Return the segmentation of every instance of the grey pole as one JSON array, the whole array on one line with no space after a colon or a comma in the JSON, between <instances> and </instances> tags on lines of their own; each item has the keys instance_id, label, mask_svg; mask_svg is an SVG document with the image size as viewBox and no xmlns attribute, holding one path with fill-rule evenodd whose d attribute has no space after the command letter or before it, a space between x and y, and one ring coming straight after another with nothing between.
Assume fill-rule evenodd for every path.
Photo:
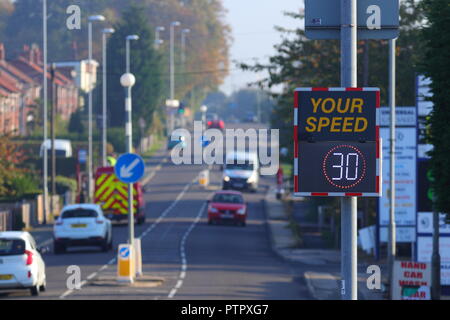
<instances>
[{"instance_id":1,"label":"grey pole","mask_svg":"<svg viewBox=\"0 0 450 320\"><path fill-rule=\"evenodd\" d=\"M341 197L341 261L342 283L342 298L345 300L357 300L357 197ZM357 52L356 48L357 42L357 21L356 0L341 0L341 87L357 87Z\"/></svg>"},{"instance_id":2,"label":"grey pole","mask_svg":"<svg viewBox=\"0 0 450 320\"><path fill-rule=\"evenodd\" d=\"M132 140L132 100L131 89L134 84L134 78L128 82L130 83L126 83L125 90L125 110L126 116L125 133L127 144L127 153L133 153ZM128 183L128 216L129 238L129 244L133 246L134 244L134 226L133 185L132 183ZM138 35L130 35L126 37L126 73L129 77L133 77L130 73L130 41L139 39Z\"/></svg>"},{"instance_id":3,"label":"grey pole","mask_svg":"<svg viewBox=\"0 0 450 320\"><path fill-rule=\"evenodd\" d=\"M174 61L174 27L179 25L181 24L177 21L173 21L175 22L171 22L170 27L170 100L174 100L175 96L175 83L174 74L175 70ZM169 135L174 129L174 116L172 111L171 109L170 118L170 128Z\"/></svg>"},{"instance_id":4,"label":"grey pole","mask_svg":"<svg viewBox=\"0 0 450 320\"><path fill-rule=\"evenodd\" d=\"M181 61L184 68L185 61L186 55L185 57L186 43L186 37L189 32L190 34L190 29L183 29L181 35L181 51L182 49L181 56Z\"/></svg>"},{"instance_id":5,"label":"grey pole","mask_svg":"<svg viewBox=\"0 0 450 320\"><path fill-rule=\"evenodd\" d=\"M92 136L93 132L92 113L92 93L93 89L91 73L92 69L91 67L88 74L89 83L88 102L88 198L90 203L92 201L93 187L93 155ZM95 16L90 16L88 20L88 55L89 65L91 66L92 62L92 22L97 21L103 21L106 19L100 15Z\"/></svg>"},{"instance_id":6,"label":"grey pole","mask_svg":"<svg viewBox=\"0 0 450 320\"><path fill-rule=\"evenodd\" d=\"M164 43L162 42L164 41L160 39L159 32L163 31L166 29L162 26L159 26L155 28L155 49L159 49L160 44Z\"/></svg>"},{"instance_id":7,"label":"grey pole","mask_svg":"<svg viewBox=\"0 0 450 320\"><path fill-rule=\"evenodd\" d=\"M92 146L92 89L93 91L92 84L92 79L91 75L92 67L91 69L92 57L92 21L89 21L88 26L88 44L89 42L88 48L89 54L88 52L89 67L90 65L89 72L89 77L88 108L88 202L91 202L92 196L92 187L93 169L92 167L93 163L92 159L93 155Z\"/></svg>"},{"instance_id":8,"label":"grey pole","mask_svg":"<svg viewBox=\"0 0 450 320\"><path fill-rule=\"evenodd\" d=\"M435 196L434 195L433 204L433 237L432 260L432 273L431 296L433 300L440 300L441 290L441 259L439 251L439 241L440 243L439 234L440 233L439 226L439 212L437 209Z\"/></svg>"},{"instance_id":9,"label":"grey pole","mask_svg":"<svg viewBox=\"0 0 450 320\"><path fill-rule=\"evenodd\" d=\"M43 224L46 224L47 220L46 218L48 213L47 207L48 201L48 152L46 146L46 142L48 138L47 134L48 128L47 130L48 102L48 94L47 71L47 0L43 0L43 62L43 66L44 70L43 75L43 94L44 98L43 105L43 111L44 143L43 166L43 200L44 204L43 209L44 216L43 217Z\"/></svg>"},{"instance_id":10,"label":"grey pole","mask_svg":"<svg viewBox=\"0 0 450 320\"><path fill-rule=\"evenodd\" d=\"M396 68L395 52L396 42L395 38L394 39L389 40L389 95L390 117L390 151L389 149L390 157L390 193L389 197L390 201L389 222L389 236L388 257L389 279L390 288L392 288L393 282L393 277L394 263L396 255L396 233L395 210L395 142L396 136L395 130L396 116L395 110L396 106L395 87L396 76L395 78Z\"/></svg>"},{"instance_id":11,"label":"grey pole","mask_svg":"<svg viewBox=\"0 0 450 320\"><path fill-rule=\"evenodd\" d=\"M107 166L107 110L107 57L106 38L107 34L112 34L115 30L111 28L107 28L102 30L102 50L103 54L102 58L103 70L103 83L102 87L103 93L102 124L102 164L104 167Z\"/></svg>"}]
</instances>

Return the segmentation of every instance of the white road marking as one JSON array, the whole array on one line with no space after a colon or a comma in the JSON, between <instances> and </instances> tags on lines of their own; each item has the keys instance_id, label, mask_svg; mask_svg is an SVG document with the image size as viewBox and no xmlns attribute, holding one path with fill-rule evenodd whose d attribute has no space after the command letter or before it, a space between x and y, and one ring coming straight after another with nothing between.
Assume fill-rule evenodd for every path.
<instances>
[{"instance_id":1,"label":"white road marking","mask_svg":"<svg viewBox=\"0 0 450 320\"><path fill-rule=\"evenodd\" d=\"M181 271L179 277L179 279L173 289L169 292L168 297L170 299L174 297L179 289L181 288L183 284L183 280L186 276L187 264L185 245L188 237L191 232L199 221L206 207L206 203L204 203L200 209L195 219L185 233L182 238L180 245L181 267Z\"/></svg>"},{"instance_id":2,"label":"white road marking","mask_svg":"<svg viewBox=\"0 0 450 320\"><path fill-rule=\"evenodd\" d=\"M163 211L163 212L154 223L149 226L141 235L139 238L142 239L144 236L144 232L146 236L150 231L154 229L157 224L172 210L181 199L191 186L197 181L198 177L197 175L190 183L186 184L182 191L180 193L177 197L174 202L172 202L170 206ZM68 290L60 296L60 299L64 299L67 296L71 294L74 290ZM108 262L108 263L97 271L98 272L103 268L106 266L111 265L116 262L116 257L112 259ZM86 283L88 282L84 281L80 283L80 290ZM202 211L205 206L205 204L204 204L200 213L200 215ZM175 291L173 294L177 293Z\"/></svg>"}]
</instances>

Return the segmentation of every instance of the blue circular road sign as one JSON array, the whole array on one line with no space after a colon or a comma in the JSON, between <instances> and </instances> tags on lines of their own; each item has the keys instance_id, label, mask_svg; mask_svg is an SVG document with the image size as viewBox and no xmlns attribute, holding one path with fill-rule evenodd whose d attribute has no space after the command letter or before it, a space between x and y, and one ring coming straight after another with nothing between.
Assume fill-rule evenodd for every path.
<instances>
[{"instance_id":1,"label":"blue circular road sign","mask_svg":"<svg viewBox=\"0 0 450 320\"><path fill-rule=\"evenodd\" d=\"M138 181L143 177L145 168L144 160L137 154L128 153L120 156L117 161L115 165L115 173L119 180L125 183L134 183Z\"/></svg>"}]
</instances>

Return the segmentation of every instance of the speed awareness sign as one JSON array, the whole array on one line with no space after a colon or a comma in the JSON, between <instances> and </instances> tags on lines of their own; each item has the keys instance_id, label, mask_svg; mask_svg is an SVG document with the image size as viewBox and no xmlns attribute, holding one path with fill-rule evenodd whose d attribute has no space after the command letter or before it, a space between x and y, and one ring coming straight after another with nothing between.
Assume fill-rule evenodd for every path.
<instances>
[{"instance_id":1,"label":"speed awareness sign","mask_svg":"<svg viewBox=\"0 0 450 320\"><path fill-rule=\"evenodd\" d=\"M381 196L381 141L379 137L378 112L380 103L379 88L299 88L295 90L294 109L294 195L299 196Z\"/></svg>"}]
</instances>

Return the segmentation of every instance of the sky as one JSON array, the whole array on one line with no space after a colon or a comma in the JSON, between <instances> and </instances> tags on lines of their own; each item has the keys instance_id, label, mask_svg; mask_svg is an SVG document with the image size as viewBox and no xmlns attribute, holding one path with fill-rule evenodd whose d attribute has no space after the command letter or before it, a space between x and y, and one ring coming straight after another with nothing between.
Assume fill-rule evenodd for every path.
<instances>
[{"instance_id":1,"label":"sky","mask_svg":"<svg viewBox=\"0 0 450 320\"><path fill-rule=\"evenodd\" d=\"M225 93L229 94L247 86L247 83L259 80L265 77L266 73L258 74L251 72L245 72L238 69L232 61L237 60L241 62L251 63L253 58L258 58L260 62L266 62L269 56L274 55L276 52L273 46L281 42L281 38L280 33L275 30L273 26L279 26L292 29L300 27L299 21L283 15L284 11L293 12L298 12L303 6L304 0L223 0L223 4L227 11L227 21L232 29L232 35L233 41L230 50L230 72L224 83L219 89Z\"/></svg>"}]
</instances>

